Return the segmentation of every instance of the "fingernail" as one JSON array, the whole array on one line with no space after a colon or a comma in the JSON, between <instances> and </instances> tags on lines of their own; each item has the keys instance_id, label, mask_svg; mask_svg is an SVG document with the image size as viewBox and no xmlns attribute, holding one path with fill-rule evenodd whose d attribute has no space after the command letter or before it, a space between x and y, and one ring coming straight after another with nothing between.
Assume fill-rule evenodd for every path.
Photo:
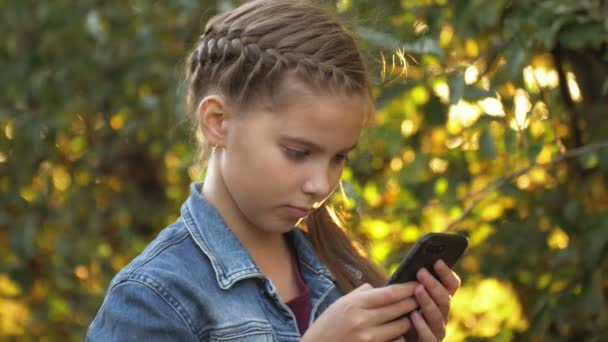
<instances>
[{"instance_id":1,"label":"fingernail","mask_svg":"<svg viewBox=\"0 0 608 342\"><path fill-rule=\"evenodd\" d=\"M426 281L427 280L430 279L431 275L429 271L425 268L423 268L422 271L422 275Z\"/></svg>"}]
</instances>

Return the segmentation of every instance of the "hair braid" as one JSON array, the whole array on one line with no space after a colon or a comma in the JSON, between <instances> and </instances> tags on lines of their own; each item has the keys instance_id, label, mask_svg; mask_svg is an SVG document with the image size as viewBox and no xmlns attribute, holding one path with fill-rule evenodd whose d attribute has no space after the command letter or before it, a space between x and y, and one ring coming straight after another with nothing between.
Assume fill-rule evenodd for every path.
<instances>
[{"instance_id":1,"label":"hair braid","mask_svg":"<svg viewBox=\"0 0 608 342\"><path fill-rule=\"evenodd\" d=\"M193 55L199 56L190 60L188 78L194 84L187 105L189 111L193 111L197 100L212 89L223 93L239 104L260 96L253 96L255 92L272 92L274 83L288 70L292 70L303 79L310 82L315 86L361 92L369 87L364 64L351 36L339 24L315 7L303 1L253 1L241 7L239 11L226 13L210 20ZM260 17L257 10L264 8L271 15ZM197 72L196 61L203 67ZM306 16L293 9L298 10L304 9Z\"/></svg>"},{"instance_id":2,"label":"hair braid","mask_svg":"<svg viewBox=\"0 0 608 342\"><path fill-rule=\"evenodd\" d=\"M238 37L233 38L221 37L219 39L203 37L198 48L193 54L198 53L198 60L192 60L191 71L195 69L198 63L204 67L217 66L219 61L231 64L225 73L230 77L233 71L242 67L244 63L249 62L254 66L249 72L247 78L251 81L261 70L262 66L271 67L265 77L269 79L273 77L275 72L282 72L285 67L292 68L304 67L307 72L319 73L319 79L325 81L329 80L337 84L349 84L353 81L341 69L317 59L315 55L298 51L288 51L282 52L273 47L263 49L255 42L243 43L243 39ZM243 86L244 90L248 88Z\"/></svg>"}]
</instances>

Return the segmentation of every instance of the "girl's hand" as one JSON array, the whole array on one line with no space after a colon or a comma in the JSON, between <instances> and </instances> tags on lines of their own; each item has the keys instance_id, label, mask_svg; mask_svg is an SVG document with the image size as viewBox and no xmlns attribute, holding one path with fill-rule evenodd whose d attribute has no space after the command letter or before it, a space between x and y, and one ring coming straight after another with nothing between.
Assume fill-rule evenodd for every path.
<instances>
[{"instance_id":1,"label":"girl's hand","mask_svg":"<svg viewBox=\"0 0 608 342\"><path fill-rule=\"evenodd\" d=\"M411 321L404 316L418 307L414 293L419 284L415 282L396 284L384 287L374 288L368 284L364 284L336 301L310 326L304 335L302 341L306 342L323 341L376 341L380 342L391 341L403 341L403 336L411 327Z\"/></svg>"},{"instance_id":2,"label":"girl's hand","mask_svg":"<svg viewBox=\"0 0 608 342\"><path fill-rule=\"evenodd\" d=\"M445 329L450 309L451 298L460 286L461 282L457 274L450 269L441 259L434 264L435 273L439 276L440 282L431 275L428 270L424 269L418 270L417 277L420 283L415 289L415 297L420 307L420 311L414 311L410 316L414 327L406 337L407 342L430 342L441 341L445 336Z\"/></svg>"}]
</instances>

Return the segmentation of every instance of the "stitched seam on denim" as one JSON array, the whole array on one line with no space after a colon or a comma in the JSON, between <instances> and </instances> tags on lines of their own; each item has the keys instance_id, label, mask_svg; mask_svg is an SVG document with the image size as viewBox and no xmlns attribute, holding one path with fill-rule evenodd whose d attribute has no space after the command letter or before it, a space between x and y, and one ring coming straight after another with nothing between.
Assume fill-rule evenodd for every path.
<instances>
[{"instance_id":1,"label":"stitched seam on denim","mask_svg":"<svg viewBox=\"0 0 608 342\"><path fill-rule=\"evenodd\" d=\"M230 286L241 280L251 278L258 278L265 279L265 276L256 269L258 268L246 268L248 269L241 270L237 272L231 273L230 273L228 279L229 277L228 283L227 281L226 286ZM252 273L251 271L257 271Z\"/></svg>"},{"instance_id":2,"label":"stitched seam on denim","mask_svg":"<svg viewBox=\"0 0 608 342\"><path fill-rule=\"evenodd\" d=\"M141 284L149 288L154 292L174 310L184 323L190 330L193 335L198 336L195 332L196 330L193 325L193 321L190 316L185 309L178 300L173 297L159 282L152 278L146 275L134 274L124 281L114 286L115 287L128 282L133 282Z\"/></svg>"},{"instance_id":3,"label":"stitched seam on denim","mask_svg":"<svg viewBox=\"0 0 608 342\"><path fill-rule=\"evenodd\" d=\"M252 331L247 331L239 334L227 336L226 337L222 336L222 337L212 335L215 340L220 341L234 341L235 338L240 338L253 336L258 335L267 335L267 336L272 334L272 330L265 330L267 329L261 330L256 329Z\"/></svg>"},{"instance_id":4,"label":"stitched seam on denim","mask_svg":"<svg viewBox=\"0 0 608 342\"><path fill-rule=\"evenodd\" d=\"M233 325L220 328L211 328L204 332L204 336L203 337L207 338L211 337L219 341L226 340L248 336L262 334L273 333L273 328L269 323L261 321L249 321L237 325ZM239 329L237 328L249 325L254 325L241 332L225 335L230 329Z\"/></svg>"},{"instance_id":5,"label":"stitched seam on denim","mask_svg":"<svg viewBox=\"0 0 608 342\"><path fill-rule=\"evenodd\" d=\"M314 304L311 310L309 325L312 325L313 319L314 321L315 314L319 307L325 300L329 295L335 288L335 286L332 282L330 286L328 289Z\"/></svg>"},{"instance_id":6,"label":"stitched seam on denim","mask_svg":"<svg viewBox=\"0 0 608 342\"><path fill-rule=\"evenodd\" d=\"M327 270L321 269L317 269L302 260L300 260L300 262L316 275L320 275L325 277L329 279L328 280L332 281L333 275Z\"/></svg>"},{"instance_id":7,"label":"stitched seam on denim","mask_svg":"<svg viewBox=\"0 0 608 342\"><path fill-rule=\"evenodd\" d=\"M299 341L301 340L301 336L299 334L291 333L282 333L275 331L274 334L279 337L286 338L290 340Z\"/></svg>"},{"instance_id":8,"label":"stitched seam on denim","mask_svg":"<svg viewBox=\"0 0 608 342\"><path fill-rule=\"evenodd\" d=\"M179 244L189 237L188 231L183 231L179 232L179 234L172 239L161 244L150 251L148 256L144 259L137 260L136 262L130 270L130 271L126 273L126 276L129 276L133 274L138 270L150 262L156 257L169 248Z\"/></svg>"}]
</instances>

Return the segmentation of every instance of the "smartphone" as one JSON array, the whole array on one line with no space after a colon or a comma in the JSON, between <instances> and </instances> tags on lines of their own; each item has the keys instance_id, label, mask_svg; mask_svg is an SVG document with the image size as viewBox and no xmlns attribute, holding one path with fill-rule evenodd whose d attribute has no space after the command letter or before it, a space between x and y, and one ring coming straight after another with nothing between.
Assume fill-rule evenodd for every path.
<instances>
[{"instance_id":1,"label":"smartphone","mask_svg":"<svg viewBox=\"0 0 608 342\"><path fill-rule=\"evenodd\" d=\"M404 258L396 270L389 279L386 285L397 283L402 283L412 281L417 281L416 274L420 268L426 268L436 279L440 279L435 272L433 266L440 258L451 268L455 265L466 249L468 245L468 239L462 235L443 233L428 233L418 240L414 246Z\"/></svg>"}]
</instances>

